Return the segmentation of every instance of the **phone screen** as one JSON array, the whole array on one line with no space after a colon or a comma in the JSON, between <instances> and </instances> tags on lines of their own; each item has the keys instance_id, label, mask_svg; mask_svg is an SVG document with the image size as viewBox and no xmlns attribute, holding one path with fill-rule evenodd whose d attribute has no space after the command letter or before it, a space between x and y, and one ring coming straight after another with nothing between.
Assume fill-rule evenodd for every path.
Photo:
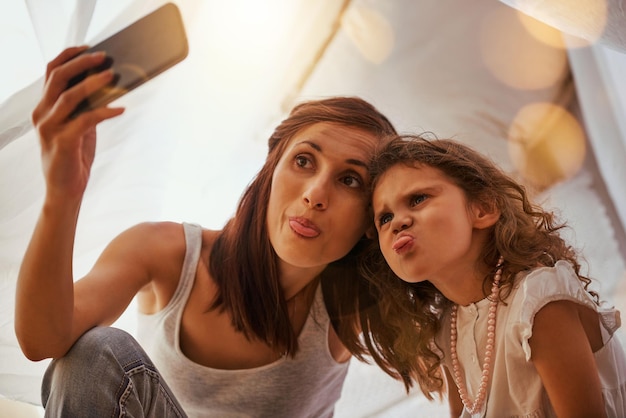
<instances>
[{"instance_id":1,"label":"phone screen","mask_svg":"<svg viewBox=\"0 0 626 418\"><path fill-rule=\"evenodd\" d=\"M76 84L89 75L112 67L114 72L114 78L108 85L91 95L79 104L71 116L75 116L81 112L105 105L156 76L184 59L188 53L188 44L181 15L177 6L171 3L167 3L108 38L82 53L104 51L107 56L103 64L98 67L74 77L68 84L68 88Z\"/></svg>"}]
</instances>

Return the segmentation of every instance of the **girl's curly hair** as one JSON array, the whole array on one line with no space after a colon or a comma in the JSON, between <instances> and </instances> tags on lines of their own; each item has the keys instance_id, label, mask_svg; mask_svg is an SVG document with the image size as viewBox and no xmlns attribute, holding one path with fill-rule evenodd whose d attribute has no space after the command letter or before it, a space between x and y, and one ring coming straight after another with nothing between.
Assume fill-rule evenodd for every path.
<instances>
[{"instance_id":1,"label":"girl's curly hair","mask_svg":"<svg viewBox=\"0 0 626 418\"><path fill-rule=\"evenodd\" d=\"M421 136L405 135L393 138L379 149L370 166L371 186L373 191L382 175L393 165L402 164L412 167L428 166L439 170L464 191L468 202L497 209L502 215L490 231L491 236L481 254L483 263L495 267L483 280L483 290L486 297L489 293L496 264L500 254L505 260L502 272L500 298L504 303L512 290L517 273L543 266L553 266L557 260L568 260L587 290L598 303L598 295L588 288L591 280L580 273L581 267L576 250L566 243L558 232L567 225L558 222L554 213L545 210L530 201L525 187L514 180L489 159L465 145L452 140L442 139L429 140ZM368 250L360 259L360 271L368 280L373 292L380 298L376 315L388 327L372 326L364 336L367 346L373 348L375 361L390 375L416 381L427 398L433 392L441 393L444 387L440 365L441 352L434 342L442 315L453 304L429 282L407 283L397 277L386 264L376 240L372 240Z\"/></svg>"}]
</instances>

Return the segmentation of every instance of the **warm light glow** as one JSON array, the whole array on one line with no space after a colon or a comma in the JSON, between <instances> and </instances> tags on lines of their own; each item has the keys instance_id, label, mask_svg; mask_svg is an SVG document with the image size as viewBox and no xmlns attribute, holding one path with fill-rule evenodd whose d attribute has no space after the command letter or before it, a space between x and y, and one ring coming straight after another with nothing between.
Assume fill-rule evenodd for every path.
<instances>
[{"instance_id":1,"label":"warm light glow","mask_svg":"<svg viewBox=\"0 0 626 418\"><path fill-rule=\"evenodd\" d=\"M586 146L584 131L574 116L565 109L552 103L534 103L523 108L518 112L509 130L509 153L514 166L529 183L541 190L545 189L557 183L568 179L575 175L582 166L585 158Z\"/></svg>"},{"instance_id":2,"label":"warm light glow","mask_svg":"<svg viewBox=\"0 0 626 418\"><path fill-rule=\"evenodd\" d=\"M548 88L560 82L568 71L568 64L566 51L561 48L555 48L539 41L528 32L517 17L517 12L510 8L502 8L486 16L481 29L481 53L485 65L492 74L503 83L517 89L530 90Z\"/></svg>"},{"instance_id":3,"label":"warm light glow","mask_svg":"<svg viewBox=\"0 0 626 418\"><path fill-rule=\"evenodd\" d=\"M552 0L544 6L542 20L549 25L560 28L564 32L579 38L576 39L569 38L567 44L568 48L588 46L598 40L603 34L607 21L608 6L606 0ZM519 13L520 22L539 40L555 47L562 47L563 41L546 31L545 26L534 19L523 13Z\"/></svg>"},{"instance_id":4,"label":"warm light glow","mask_svg":"<svg viewBox=\"0 0 626 418\"><path fill-rule=\"evenodd\" d=\"M375 10L362 6L354 6L346 11L341 21L342 26L348 36L359 50L365 59L371 62L378 64L382 63L389 55L393 49L395 42L394 32L392 27L388 20Z\"/></svg>"},{"instance_id":5,"label":"warm light glow","mask_svg":"<svg viewBox=\"0 0 626 418\"><path fill-rule=\"evenodd\" d=\"M562 32L557 29L531 17L524 13L518 11L517 16L520 22L530 35L537 40L551 47L562 49L566 48Z\"/></svg>"},{"instance_id":6,"label":"warm light glow","mask_svg":"<svg viewBox=\"0 0 626 418\"><path fill-rule=\"evenodd\" d=\"M196 27L201 43L196 47L202 50L203 57L207 60L206 65L213 74L207 74L228 84L236 86L242 83L257 83L261 80L250 78L253 73L249 68L257 66L257 62L263 62L269 59L273 59L277 52L276 48L283 43L288 34L293 3L287 0L268 0L262 1L231 0L220 2L206 2L199 10L202 20L207 21L204 25Z\"/></svg>"}]
</instances>

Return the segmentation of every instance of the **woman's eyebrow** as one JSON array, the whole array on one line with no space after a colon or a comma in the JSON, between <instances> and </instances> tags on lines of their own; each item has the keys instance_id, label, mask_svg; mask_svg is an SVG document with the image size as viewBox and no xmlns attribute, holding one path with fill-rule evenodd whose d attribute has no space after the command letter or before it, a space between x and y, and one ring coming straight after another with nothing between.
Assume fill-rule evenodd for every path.
<instances>
[{"instance_id":1,"label":"woman's eyebrow","mask_svg":"<svg viewBox=\"0 0 626 418\"><path fill-rule=\"evenodd\" d=\"M304 140L295 144L296 146L299 145L304 144L308 145L316 150L320 152L323 152L322 148L316 143L308 140Z\"/></svg>"},{"instance_id":2,"label":"woman's eyebrow","mask_svg":"<svg viewBox=\"0 0 626 418\"><path fill-rule=\"evenodd\" d=\"M367 164L364 162L360 160L356 159L347 159L346 162L350 164L360 166L364 168L367 168Z\"/></svg>"},{"instance_id":3,"label":"woman's eyebrow","mask_svg":"<svg viewBox=\"0 0 626 418\"><path fill-rule=\"evenodd\" d=\"M323 153L323 151L322 147L318 144L314 142L308 140L304 140L294 145L299 145L304 144L308 145L313 148L319 152ZM367 168L367 164L363 161L356 159L350 158L345 160L348 164L355 165L365 168Z\"/></svg>"}]
</instances>

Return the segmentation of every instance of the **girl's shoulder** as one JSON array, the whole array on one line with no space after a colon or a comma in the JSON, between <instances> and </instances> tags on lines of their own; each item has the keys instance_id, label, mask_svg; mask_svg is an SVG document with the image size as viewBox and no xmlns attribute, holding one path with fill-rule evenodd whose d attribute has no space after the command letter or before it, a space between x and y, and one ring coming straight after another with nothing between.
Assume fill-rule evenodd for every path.
<instances>
[{"instance_id":1,"label":"girl's shoulder","mask_svg":"<svg viewBox=\"0 0 626 418\"><path fill-rule=\"evenodd\" d=\"M585 288L585 284L579 277L570 263L564 260L558 260L554 265L535 268L518 274L514 286L515 290L511 303L521 307L523 317L533 317L536 312L548 303L559 300L568 300L582 304L595 310L597 306L593 298Z\"/></svg>"},{"instance_id":2,"label":"girl's shoulder","mask_svg":"<svg viewBox=\"0 0 626 418\"><path fill-rule=\"evenodd\" d=\"M510 318L515 326L520 332L528 358L530 358L530 348L527 343L532 333L532 328L536 314L544 307L551 302L560 301L569 301L588 308L596 312L604 329L611 335L620 327L619 312L612 306L605 302L597 303L594 298L585 288L585 284L579 277L570 263L564 260L558 260L553 267L542 267L519 273L510 298L507 302Z\"/></svg>"}]
</instances>

